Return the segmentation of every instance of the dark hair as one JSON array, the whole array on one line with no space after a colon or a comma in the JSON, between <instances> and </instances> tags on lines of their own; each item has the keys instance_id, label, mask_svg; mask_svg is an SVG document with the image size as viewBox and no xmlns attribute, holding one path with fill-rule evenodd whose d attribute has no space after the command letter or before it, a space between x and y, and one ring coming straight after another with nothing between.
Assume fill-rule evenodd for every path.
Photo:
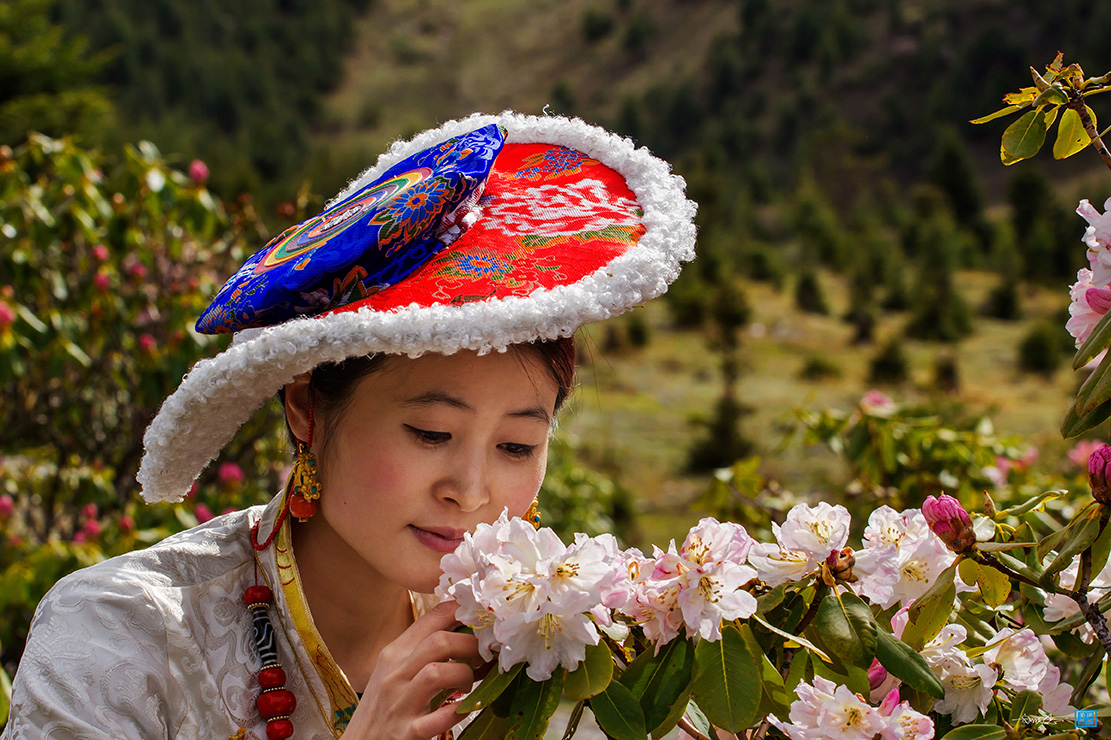
<instances>
[{"instance_id":1,"label":"dark hair","mask_svg":"<svg viewBox=\"0 0 1111 740\"><path fill-rule=\"evenodd\" d=\"M313 369L309 384L309 391L312 396L315 410L319 412L324 424L322 431L325 439L329 439L352 396L359 380L379 369L392 355L377 354L373 355L352 357L337 363L324 363ZM573 388L576 362L576 346L573 337L562 337L554 340L540 340L511 347L533 352L549 370L558 387L554 410L558 412ZM291 445L296 446L296 438L287 422L287 431ZM284 415L284 388L279 390L278 396Z\"/></svg>"}]
</instances>

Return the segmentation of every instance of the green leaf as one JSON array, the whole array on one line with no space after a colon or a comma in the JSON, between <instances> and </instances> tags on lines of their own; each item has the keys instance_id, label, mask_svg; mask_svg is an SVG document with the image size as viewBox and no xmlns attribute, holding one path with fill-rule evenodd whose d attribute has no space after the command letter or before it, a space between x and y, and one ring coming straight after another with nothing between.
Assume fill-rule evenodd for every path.
<instances>
[{"instance_id":1,"label":"green leaf","mask_svg":"<svg viewBox=\"0 0 1111 740\"><path fill-rule=\"evenodd\" d=\"M1041 580L1043 584L1049 584L1052 575L1068 567L1074 558L1094 543L1100 533L1101 506L1090 506L1081 515L1077 515L1066 527L1068 532L1060 547L1056 556L1044 570Z\"/></svg>"},{"instance_id":2,"label":"green leaf","mask_svg":"<svg viewBox=\"0 0 1111 740\"><path fill-rule=\"evenodd\" d=\"M1004 131L1001 144L1001 160L1004 165L1010 165L1034 155L1041 147L1044 141L1046 133L1046 123L1045 114L1039 110L1031 110L1019 118Z\"/></svg>"},{"instance_id":3,"label":"green leaf","mask_svg":"<svg viewBox=\"0 0 1111 740\"><path fill-rule=\"evenodd\" d=\"M508 718L499 716L492 707L484 710L464 729L458 740L501 740L505 737L509 724Z\"/></svg>"},{"instance_id":4,"label":"green leaf","mask_svg":"<svg viewBox=\"0 0 1111 740\"><path fill-rule=\"evenodd\" d=\"M1037 107L1049 105L1056 106L1062 106L1068 104L1068 98L1062 86L1058 83L1054 83L1037 95L1030 105Z\"/></svg>"},{"instance_id":5,"label":"green leaf","mask_svg":"<svg viewBox=\"0 0 1111 740\"><path fill-rule=\"evenodd\" d=\"M9 715L12 689L11 682L7 674L1 666L0 668L0 727L7 723Z\"/></svg>"},{"instance_id":6,"label":"green leaf","mask_svg":"<svg viewBox=\"0 0 1111 740\"><path fill-rule=\"evenodd\" d=\"M737 626L726 624L722 630L722 639L715 642L701 640L696 646L692 691L702 710L713 724L732 733L737 733L748 727L755 721L761 694L760 667L746 646L744 638Z\"/></svg>"},{"instance_id":7,"label":"green leaf","mask_svg":"<svg viewBox=\"0 0 1111 740\"><path fill-rule=\"evenodd\" d=\"M1016 93L1008 93L1003 96L1003 102L1009 105L1013 105L1021 107L1031 104L1038 94L1038 89L1035 87L1026 87L1021 89Z\"/></svg>"},{"instance_id":8,"label":"green leaf","mask_svg":"<svg viewBox=\"0 0 1111 740\"><path fill-rule=\"evenodd\" d=\"M646 728L655 728L663 722L673 705L689 686L694 662L694 648L688 640L675 638L654 655L651 649L644 651L626 670L618 679L620 683L630 690L640 703Z\"/></svg>"},{"instance_id":9,"label":"green leaf","mask_svg":"<svg viewBox=\"0 0 1111 740\"><path fill-rule=\"evenodd\" d=\"M957 727L946 734L941 740L1005 740L1007 733L1003 728L997 725L987 724L970 724Z\"/></svg>"},{"instance_id":10,"label":"green leaf","mask_svg":"<svg viewBox=\"0 0 1111 740\"><path fill-rule=\"evenodd\" d=\"M985 542L976 544L975 549L982 552L1002 552L1010 550L1021 549L1036 547L1038 543L1034 541L1024 542L1013 541L1015 542Z\"/></svg>"},{"instance_id":11,"label":"green leaf","mask_svg":"<svg viewBox=\"0 0 1111 740\"><path fill-rule=\"evenodd\" d=\"M1078 391L1075 406L1078 414L1082 416L1091 412L1097 407L1111 398L1111 353L1109 353L1083 383Z\"/></svg>"},{"instance_id":12,"label":"green leaf","mask_svg":"<svg viewBox=\"0 0 1111 740\"><path fill-rule=\"evenodd\" d=\"M612 681L606 690L589 700L589 705L599 726L607 735L615 740L647 740L647 732L643 712L637 699L629 689L618 681Z\"/></svg>"},{"instance_id":13,"label":"green leaf","mask_svg":"<svg viewBox=\"0 0 1111 740\"><path fill-rule=\"evenodd\" d=\"M1083 433L1097 426L1111 416L1111 400L1101 405L1088 414L1082 415L1078 414L1075 405L1070 405L1061 429L1062 436L1067 439Z\"/></svg>"},{"instance_id":14,"label":"green leaf","mask_svg":"<svg viewBox=\"0 0 1111 740\"><path fill-rule=\"evenodd\" d=\"M969 558L961 561L958 567L958 572L962 580L968 584L976 584L985 603L989 606L994 608L1003 604L1011 592L1011 583L1010 578L989 565L979 563Z\"/></svg>"},{"instance_id":15,"label":"green leaf","mask_svg":"<svg viewBox=\"0 0 1111 740\"><path fill-rule=\"evenodd\" d=\"M1070 157L1086 148L1092 142L1081 121L1079 114L1074 109L1068 108L1062 113L1058 127L1058 135L1053 147L1053 155L1055 159L1064 159Z\"/></svg>"},{"instance_id":16,"label":"green leaf","mask_svg":"<svg viewBox=\"0 0 1111 740\"><path fill-rule=\"evenodd\" d=\"M832 662L832 658L822 650L808 640L803 637L792 634L772 625L765 620L758 614L753 614L752 618L774 633L784 638L789 642L793 642L803 646L813 653L817 655L823 660L828 663Z\"/></svg>"},{"instance_id":17,"label":"green leaf","mask_svg":"<svg viewBox=\"0 0 1111 740\"><path fill-rule=\"evenodd\" d=\"M1111 526L1107 526L1105 519L1102 525L1102 529L1100 534L1092 545L1091 558L1091 572L1093 578L1102 571L1111 553ZM1102 507L1098 507L1102 515L1105 511Z\"/></svg>"},{"instance_id":18,"label":"green leaf","mask_svg":"<svg viewBox=\"0 0 1111 740\"><path fill-rule=\"evenodd\" d=\"M483 709L497 699L514 680L523 668L525 664L517 664L507 672L503 673L499 672L496 665L479 685L470 694L456 705L456 714L466 714Z\"/></svg>"},{"instance_id":19,"label":"green leaf","mask_svg":"<svg viewBox=\"0 0 1111 740\"><path fill-rule=\"evenodd\" d=\"M957 566L962 559L958 557L956 561L942 572L926 593L913 602L908 613L908 622L901 639L916 650L920 650L935 637L949 620L956 594L954 580Z\"/></svg>"},{"instance_id":20,"label":"green leaf","mask_svg":"<svg viewBox=\"0 0 1111 740\"><path fill-rule=\"evenodd\" d=\"M818 608L813 624L830 651L844 662L866 668L875 656L877 625L869 607L852 592L841 594L831 591L822 601Z\"/></svg>"},{"instance_id":21,"label":"green leaf","mask_svg":"<svg viewBox=\"0 0 1111 740\"><path fill-rule=\"evenodd\" d=\"M655 740L661 740L676 727L683 715L691 697L691 692L689 687L671 706L669 711L662 722L656 727L650 731L650 736Z\"/></svg>"},{"instance_id":22,"label":"green leaf","mask_svg":"<svg viewBox=\"0 0 1111 740\"><path fill-rule=\"evenodd\" d=\"M557 670L550 679L540 682L525 680L519 685L510 706L510 725L505 736L506 740L542 740L552 715L558 707L562 693L563 673Z\"/></svg>"},{"instance_id":23,"label":"green leaf","mask_svg":"<svg viewBox=\"0 0 1111 740\"><path fill-rule=\"evenodd\" d=\"M904 642L885 630L878 630L877 639L876 658L889 673L913 688L925 692L938 699L944 699L944 687L933 673L920 653Z\"/></svg>"},{"instance_id":24,"label":"green leaf","mask_svg":"<svg viewBox=\"0 0 1111 740\"><path fill-rule=\"evenodd\" d=\"M995 112L979 118L971 120L970 123L975 124L981 124L989 122L1008 115L1027 106L1025 105L1019 105L1011 105Z\"/></svg>"},{"instance_id":25,"label":"green leaf","mask_svg":"<svg viewBox=\"0 0 1111 740\"><path fill-rule=\"evenodd\" d=\"M1049 490L1030 498L1018 505L999 511L995 517L996 521L1000 521L1008 517L1020 517L1044 506L1047 502L1063 496L1067 494L1068 490Z\"/></svg>"},{"instance_id":26,"label":"green leaf","mask_svg":"<svg viewBox=\"0 0 1111 740\"><path fill-rule=\"evenodd\" d=\"M614 663L612 654L608 646L603 641L595 646L587 646L585 658L576 670L567 673L564 683L564 690L568 697L575 701L581 701L589 698L603 691L610 683L613 673Z\"/></svg>"},{"instance_id":27,"label":"green leaf","mask_svg":"<svg viewBox=\"0 0 1111 740\"><path fill-rule=\"evenodd\" d=\"M1089 362L1102 351L1111 345L1111 312L1107 312L1097 323L1088 337L1075 354L1073 362L1073 369L1078 370Z\"/></svg>"},{"instance_id":28,"label":"green leaf","mask_svg":"<svg viewBox=\"0 0 1111 740\"><path fill-rule=\"evenodd\" d=\"M782 675L763 650L749 624L741 623L739 627L740 633L751 656L760 666L760 679L762 692L777 712L788 712L791 700L786 691Z\"/></svg>"},{"instance_id":29,"label":"green leaf","mask_svg":"<svg viewBox=\"0 0 1111 740\"><path fill-rule=\"evenodd\" d=\"M699 733L706 737L714 738L714 732L708 719L693 699L687 705L684 717Z\"/></svg>"}]
</instances>

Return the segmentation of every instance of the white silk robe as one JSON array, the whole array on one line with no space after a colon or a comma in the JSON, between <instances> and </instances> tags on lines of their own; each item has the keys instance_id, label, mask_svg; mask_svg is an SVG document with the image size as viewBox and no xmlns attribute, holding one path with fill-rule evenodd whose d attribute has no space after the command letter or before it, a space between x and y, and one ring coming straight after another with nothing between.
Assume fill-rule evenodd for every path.
<instances>
[{"instance_id":1,"label":"white silk robe","mask_svg":"<svg viewBox=\"0 0 1111 740\"><path fill-rule=\"evenodd\" d=\"M245 589L256 582L256 557L250 542L250 527L260 520L259 542L271 532L281 501L278 496L268 505L232 513L171 537L147 549L117 557L65 577L49 592L37 609L14 684L11 715L2 740L101 738L114 740L266 738L265 722L256 710L258 659L253 639L251 617L242 600ZM277 638L280 661L287 675L286 687L298 698L293 720L295 740L339 738L357 702L356 695L328 653L308 614L291 551L288 522L267 549L257 555L258 583L271 585L276 601L268 610Z\"/></svg>"}]
</instances>

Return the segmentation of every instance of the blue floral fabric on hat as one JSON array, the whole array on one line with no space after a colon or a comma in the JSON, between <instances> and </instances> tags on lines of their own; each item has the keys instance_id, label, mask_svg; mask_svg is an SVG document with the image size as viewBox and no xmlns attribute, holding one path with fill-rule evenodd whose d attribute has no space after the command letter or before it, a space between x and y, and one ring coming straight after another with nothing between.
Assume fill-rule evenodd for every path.
<instances>
[{"instance_id":1,"label":"blue floral fabric on hat","mask_svg":"<svg viewBox=\"0 0 1111 740\"><path fill-rule=\"evenodd\" d=\"M315 315L370 296L401 281L442 250L459 234L461 217L479 200L494 162L503 147L505 134L497 125L489 125L410 156L387 170L381 177L314 217L286 230L253 256L229 279L197 322L196 331L210 334L234 332L244 328L270 326L301 315Z\"/></svg>"}]
</instances>

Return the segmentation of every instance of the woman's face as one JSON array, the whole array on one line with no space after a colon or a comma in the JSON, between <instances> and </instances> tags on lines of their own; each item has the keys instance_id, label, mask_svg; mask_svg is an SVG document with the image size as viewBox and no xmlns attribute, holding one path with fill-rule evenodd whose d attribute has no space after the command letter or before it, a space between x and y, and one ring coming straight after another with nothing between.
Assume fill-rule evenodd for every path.
<instances>
[{"instance_id":1,"label":"woman's face","mask_svg":"<svg viewBox=\"0 0 1111 740\"><path fill-rule=\"evenodd\" d=\"M558 388L550 372L532 352L512 349L506 353L427 355L417 359L393 358L358 382L350 401L334 425L317 424L317 429L331 428L331 436L316 443L322 491L319 510L309 526L328 526L337 546L342 543L380 575L413 591L432 592L439 578L439 560L480 523L494 521L506 507L512 516L522 516L539 490L545 471L548 438Z\"/></svg>"}]
</instances>

